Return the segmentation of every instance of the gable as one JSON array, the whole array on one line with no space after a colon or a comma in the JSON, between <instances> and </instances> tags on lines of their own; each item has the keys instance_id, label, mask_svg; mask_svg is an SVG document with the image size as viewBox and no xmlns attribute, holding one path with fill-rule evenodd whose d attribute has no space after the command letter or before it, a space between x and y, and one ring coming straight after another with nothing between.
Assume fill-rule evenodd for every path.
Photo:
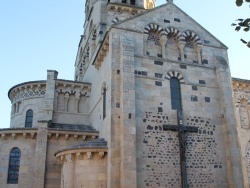
<instances>
[{"instance_id":1,"label":"gable","mask_svg":"<svg viewBox=\"0 0 250 188\"><path fill-rule=\"evenodd\" d=\"M167 3L156 8L136 16L117 23L112 26L114 28L118 28L126 30L129 30L142 33L147 33L147 29L156 29L157 26L159 31L167 30L172 28L178 30L180 36L184 36L184 37L188 35L193 37L197 37L197 40L200 39L201 44L214 47L223 48L227 49L227 47L209 32L183 11L174 4L172 3Z\"/></svg>"}]
</instances>

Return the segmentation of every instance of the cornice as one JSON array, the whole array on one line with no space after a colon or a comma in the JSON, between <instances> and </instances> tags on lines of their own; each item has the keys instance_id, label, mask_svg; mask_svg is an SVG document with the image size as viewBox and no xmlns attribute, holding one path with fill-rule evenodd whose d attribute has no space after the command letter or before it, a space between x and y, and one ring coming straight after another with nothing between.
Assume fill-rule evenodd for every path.
<instances>
[{"instance_id":1,"label":"cornice","mask_svg":"<svg viewBox=\"0 0 250 188\"><path fill-rule=\"evenodd\" d=\"M18 135L19 136L23 136L23 138L28 139L26 138L34 139L35 139L35 138L37 134L37 129L22 129L16 128L18 129L1 129L0 132L0 136L2 140L6 140L11 138L16 139Z\"/></svg>"},{"instance_id":2,"label":"cornice","mask_svg":"<svg viewBox=\"0 0 250 188\"><path fill-rule=\"evenodd\" d=\"M56 159L62 164L66 162L73 162L77 160L88 160L92 159L97 160L103 159L105 156L106 153L107 155L108 149L106 148L88 148L84 149L80 148L78 149L71 149L64 151L60 151L55 154Z\"/></svg>"}]
</instances>

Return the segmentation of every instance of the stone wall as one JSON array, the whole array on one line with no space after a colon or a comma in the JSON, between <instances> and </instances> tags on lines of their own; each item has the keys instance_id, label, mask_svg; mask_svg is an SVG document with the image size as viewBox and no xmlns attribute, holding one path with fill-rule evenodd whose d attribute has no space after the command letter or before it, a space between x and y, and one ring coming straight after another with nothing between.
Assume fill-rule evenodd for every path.
<instances>
[{"instance_id":1,"label":"stone wall","mask_svg":"<svg viewBox=\"0 0 250 188\"><path fill-rule=\"evenodd\" d=\"M250 114L249 110L250 104L249 106L250 100L250 95L249 80L246 80L233 78L232 81L233 87L234 101L237 124L238 136L241 148L242 165L243 171L243 175L245 184L245 187L249 187L250 177L250 138L249 140L250 132L250 120L249 122Z\"/></svg>"}]
</instances>

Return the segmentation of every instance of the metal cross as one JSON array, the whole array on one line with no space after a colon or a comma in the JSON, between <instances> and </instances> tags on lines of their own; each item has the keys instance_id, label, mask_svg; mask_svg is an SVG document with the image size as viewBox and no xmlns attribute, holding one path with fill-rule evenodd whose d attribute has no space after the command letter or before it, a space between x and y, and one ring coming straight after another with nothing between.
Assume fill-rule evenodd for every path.
<instances>
[{"instance_id":1,"label":"metal cross","mask_svg":"<svg viewBox=\"0 0 250 188\"><path fill-rule=\"evenodd\" d=\"M177 115L178 125L163 125L163 130L166 131L174 131L178 132L179 142L180 161L181 173L182 188L187 188L187 181L186 162L186 158L185 154L186 146L186 133L190 132L190 133L194 132L196 133L198 132L198 128L196 127L188 126L184 126L183 124L182 115L182 111L177 111Z\"/></svg>"}]
</instances>

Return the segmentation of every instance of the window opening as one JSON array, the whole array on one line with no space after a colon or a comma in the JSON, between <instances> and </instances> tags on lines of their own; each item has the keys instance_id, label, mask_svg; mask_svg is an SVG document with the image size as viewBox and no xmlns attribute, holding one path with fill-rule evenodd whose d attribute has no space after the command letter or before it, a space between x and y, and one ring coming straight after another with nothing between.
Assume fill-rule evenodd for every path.
<instances>
[{"instance_id":1,"label":"window opening","mask_svg":"<svg viewBox=\"0 0 250 188\"><path fill-rule=\"evenodd\" d=\"M174 77L170 79L170 83L171 97L171 101L172 109L175 110L182 110L182 106L181 102L182 104L181 97L181 91L180 84L179 80L175 77Z\"/></svg>"},{"instance_id":2,"label":"window opening","mask_svg":"<svg viewBox=\"0 0 250 188\"><path fill-rule=\"evenodd\" d=\"M106 94L107 90L104 86L103 91L103 119L105 119L106 115Z\"/></svg>"},{"instance_id":3,"label":"window opening","mask_svg":"<svg viewBox=\"0 0 250 188\"><path fill-rule=\"evenodd\" d=\"M8 175L7 184L18 184L19 172L20 162L21 152L19 148L14 148L10 151L9 162Z\"/></svg>"},{"instance_id":4,"label":"window opening","mask_svg":"<svg viewBox=\"0 0 250 188\"><path fill-rule=\"evenodd\" d=\"M33 120L33 110L29 109L26 113L25 128L32 128Z\"/></svg>"}]
</instances>

